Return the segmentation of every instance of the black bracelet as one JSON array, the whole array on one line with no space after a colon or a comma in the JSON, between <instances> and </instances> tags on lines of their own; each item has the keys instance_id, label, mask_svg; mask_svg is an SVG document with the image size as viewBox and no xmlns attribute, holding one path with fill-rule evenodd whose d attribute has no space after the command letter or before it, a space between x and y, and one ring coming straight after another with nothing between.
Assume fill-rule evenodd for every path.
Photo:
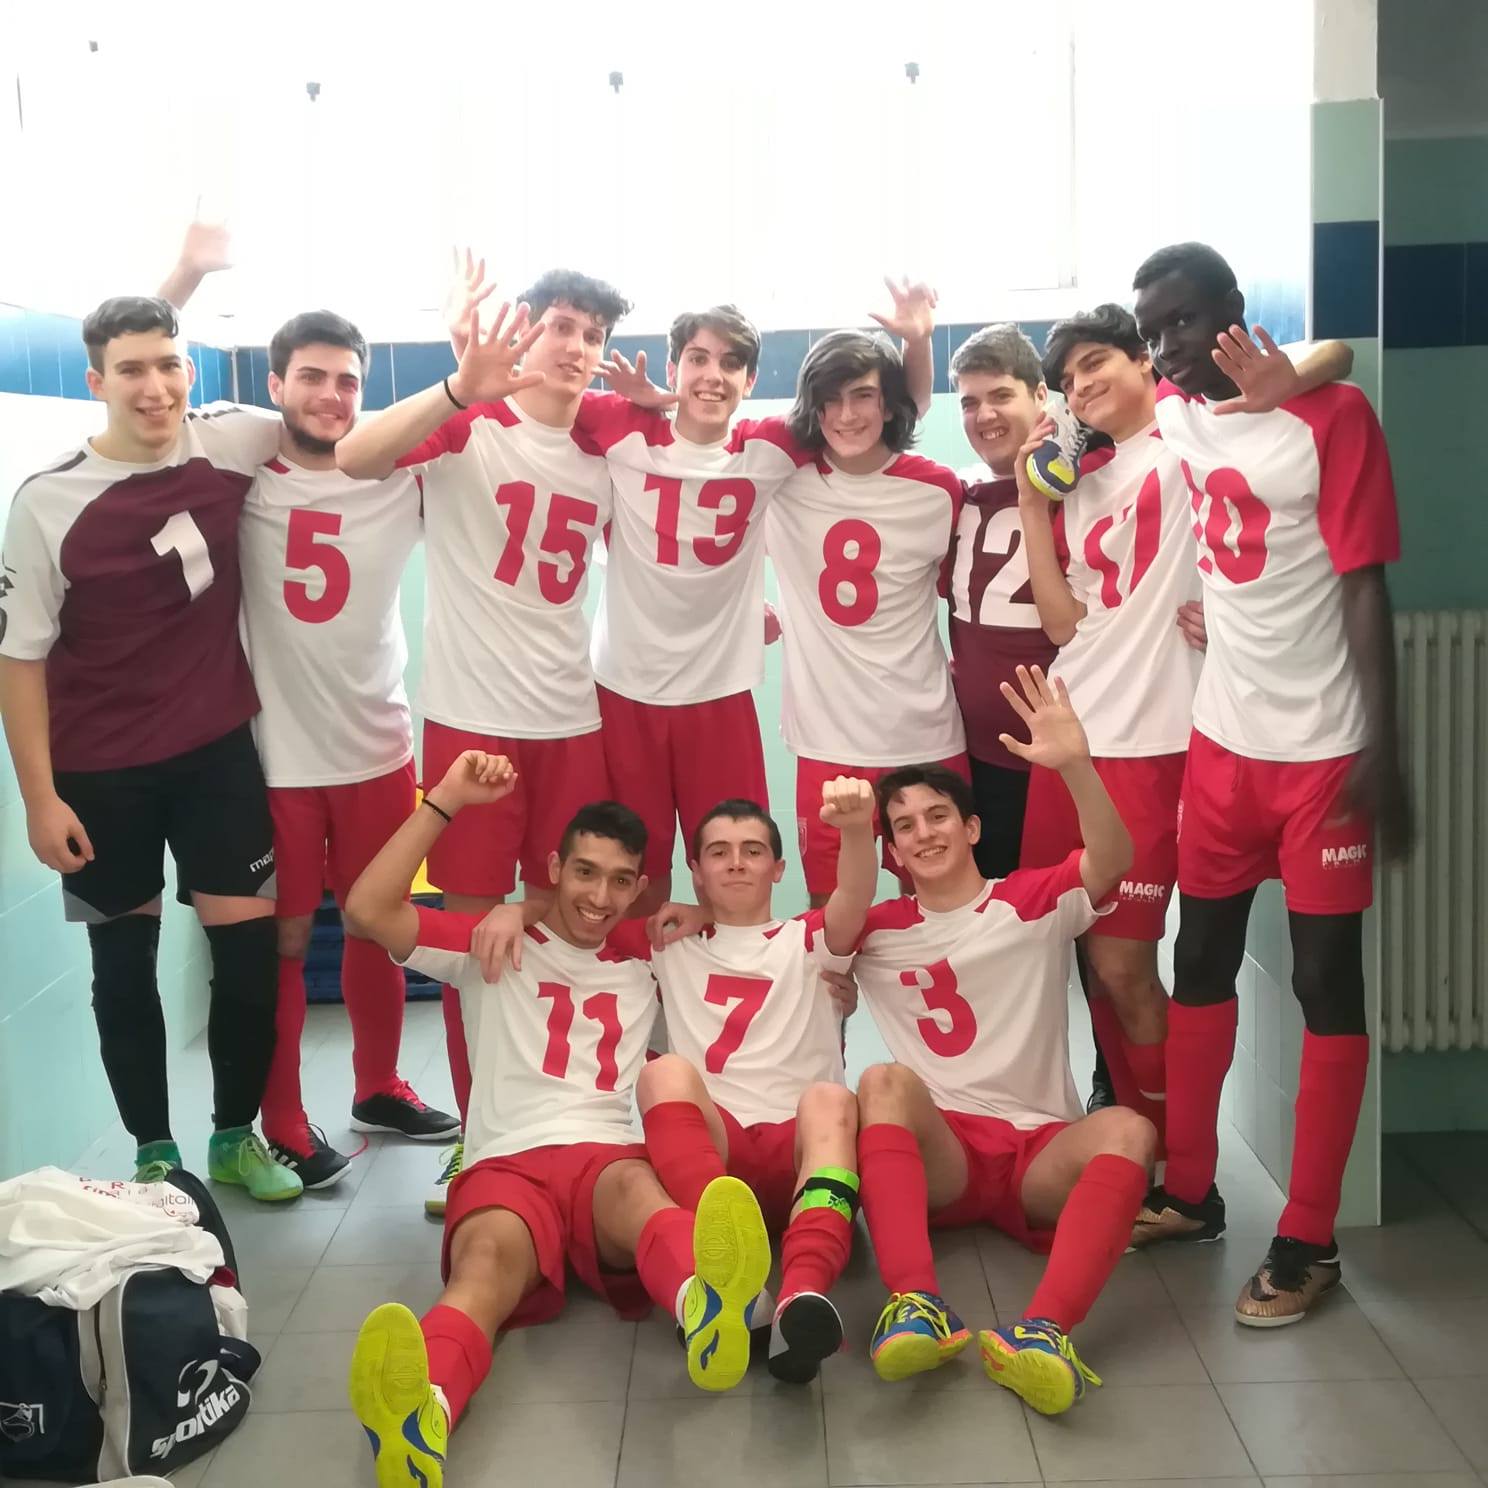
<instances>
[{"instance_id":1,"label":"black bracelet","mask_svg":"<svg viewBox=\"0 0 1488 1488\"><path fill-rule=\"evenodd\" d=\"M452 817L426 795L423 799L422 803L437 813L447 824L452 821Z\"/></svg>"},{"instance_id":2,"label":"black bracelet","mask_svg":"<svg viewBox=\"0 0 1488 1488\"><path fill-rule=\"evenodd\" d=\"M449 379L447 375L443 380L443 388L451 404L457 409L465 412L469 406L458 401L454 396L450 388Z\"/></svg>"}]
</instances>

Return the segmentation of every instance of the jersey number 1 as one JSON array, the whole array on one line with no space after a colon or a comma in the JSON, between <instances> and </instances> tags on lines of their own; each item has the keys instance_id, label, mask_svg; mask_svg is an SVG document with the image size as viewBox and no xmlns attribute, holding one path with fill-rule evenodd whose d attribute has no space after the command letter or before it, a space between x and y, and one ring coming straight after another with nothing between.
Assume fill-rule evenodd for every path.
<instances>
[{"instance_id":1,"label":"jersey number 1","mask_svg":"<svg viewBox=\"0 0 1488 1488\"><path fill-rule=\"evenodd\" d=\"M178 556L191 601L197 599L215 581L215 573L205 538L191 513L181 512L172 515L151 540L152 548L161 558L172 552Z\"/></svg>"},{"instance_id":2,"label":"jersey number 1","mask_svg":"<svg viewBox=\"0 0 1488 1488\"><path fill-rule=\"evenodd\" d=\"M571 1054L570 1033L574 1018L575 1008L572 989L566 985L553 982L539 982L538 997L552 1002L547 1022L548 1041L543 1064L543 1072L558 1079L566 1079ZM618 998L616 993L598 993L587 998L578 1009L586 1019L599 1025L600 1033L596 1050L597 1069L594 1088L601 1091L615 1091L618 1078L616 1053L622 1033L618 1013Z\"/></svg>"}]
</instances>

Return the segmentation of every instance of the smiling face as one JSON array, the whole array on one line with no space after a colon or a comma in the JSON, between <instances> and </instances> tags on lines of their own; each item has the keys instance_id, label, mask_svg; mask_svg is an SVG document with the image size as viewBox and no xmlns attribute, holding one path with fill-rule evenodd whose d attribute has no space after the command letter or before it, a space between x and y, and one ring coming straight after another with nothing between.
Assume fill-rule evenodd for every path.
<instances>
[{"instance_id":1,"label":"smiling face","mask_svg":"<svg viewBox=\"0 0 1488 1488\"><path fill-rule=\"evenodd\" d=\"M1137 292L1134 309L1139 332L1149 349L1158 372L1189 395L1220 398L1232 395L1235 388L1214 363L1212 354L1219 334L1244 317L1244 301L1235 290L1217 296L1200 288L1185 273L1175 270L1148 284Z\"/></svg>"},{"instance_id":2,"label":"smiling face","mask_svg":"<svg viewBox=\"0 0 1488 1488\"><path fill-rule=\"evenodd\" d=\"M602 359L609 328L600 316L560 301L548 306L539 319L546 329L524 357L522 369L528 372L543 372L546 386L556 394L577 399L591 382Z\"/></svg>"},{"instance_id":3,"label":"smiling face","mask_svg":"<svg viewBox=\"0 0 1488 1488\"><path fill-rule=\"evenodd\" d=\"M867 473L883 464L889 453L883 439L886 420L886 413L880 371L874 368L852 379L827 395L817 413L823 438L835 464L856 473Z\"/></svg>"},{"instance_id":4,"label":"smiling face","mask_svg":"<svg viewBox=\"0 0 1488 1488\"><path fill-rule=\"evenodd\" d=\"M708 326L700 326L682 348L679 359L668 366L669 381L680 398L676 418L677 433L696 443L715 443L725 438L735 412L754 386L755 377L749 372L746 357L730 341Z\"/></svg>"},{"instance_id":5,"label":"smiling face","mask_svg":"<svg viewBox=\"0 0 1488 1488\"><path fill-rule=\"evenodd\" d=\"M759 924L770 919L772 890L784 874L785 862L774 853L767 824L760 818L714 817L702 826L693 876L700 901L711 905L718 921L724 924Z\"/></svg>"},{"instance_id":6,"label":"smiling face","mask_svg":"<svg viewBox=\"0 0 1488 1488\"><path fill-rule=\"evenodd\" d=\"M1120 442L1146 427L1155 416L1156 396L1150 357L1144 353L1134 357L1122 349L1108 343L1087 341L1074 343L1065 356L1060 385L1072 412L1084 423Z\"/></svg>"},{"instance_id":7,"label":"smiling face","mask_svg":"<svg viewBox=\"0 0 1488 1488\"><path fill-rule=\"evenodd\" d=\"M194 368L175 338L162 331L153 329L114 336L101 349L99 369L90 366L85 377L94 397L107 404L109 434L127 458L145 462L164 457L177 440L194 380Z\"/></svg>"},{"instance_id":8,"label":"smiling face","mask_svg":"<svg viewBox=\"0 0 1488 1488\"><path fill-rule=\"evenodd\" d=\"M1008 373L968 370L958 375L957 388L964 433L973 451L999 477L1012 473L1016 454L1043 413L1046 394L1042 384L1033 389L1021 378Z\"/></svg>"},{"instance_id":9,"label":"smiling face","mask_svg":"<svg viewBox=\"0 0 1488 1488\"><path fill-rule=\"evenodd\" d=\"M552 854L549 861L550 877L557 893L547 918L562 937L573 945L588 949L597 949L628 911L647 883L641 872L641 857L612 838L581 831L576 835L565 859Z\"/></svg>"},{"instance_id":10,"label":"smiling face","mask_svg":"<svg viewBox=\"0 0 1488 1488\"><path fill-rule=\"evenodd\" d=\"M917 894L974 870L973 847L980 837L980 823L976 817L963 818L954 801L927 785L914 784L895 794L888 802L886 826L890 833L892 855L911 877Z\"/></svg>"},{"instance_id":11,"label":"smiling face","mask_svg":"<svg viewBox=\"0 0 1488 1488\"><path fill-rule=\"evenodd\" d=\"M294 349L282 379L271 373L268 382L271 399L281 408L284 422L293 442L308 453L319 455L332 453L336 444L354 425L360 409L362 392L361 357L349 348L317 343Z\"/></svg>"}]
</instances>

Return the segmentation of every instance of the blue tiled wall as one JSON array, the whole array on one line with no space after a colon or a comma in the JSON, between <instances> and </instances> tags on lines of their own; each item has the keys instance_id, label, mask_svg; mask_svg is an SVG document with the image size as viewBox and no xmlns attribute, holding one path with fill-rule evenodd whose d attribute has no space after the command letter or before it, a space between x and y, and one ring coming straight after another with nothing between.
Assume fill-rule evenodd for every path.
<instances>
[{"instance_id":1,"label":"blue tiled wall","mask_svg":"<svg viewBox=\"0 0 1488 1488\"><path fill-rule=\"evenodd\" d=\"M86 400L91 397L86 381L87 359L81 336L81 319L27 310L0 303L0 392L17 393ZM231 352L191 341L188 348L198 373L190 398L192 406L234 397Z\"/></svg>"}]
</instances>

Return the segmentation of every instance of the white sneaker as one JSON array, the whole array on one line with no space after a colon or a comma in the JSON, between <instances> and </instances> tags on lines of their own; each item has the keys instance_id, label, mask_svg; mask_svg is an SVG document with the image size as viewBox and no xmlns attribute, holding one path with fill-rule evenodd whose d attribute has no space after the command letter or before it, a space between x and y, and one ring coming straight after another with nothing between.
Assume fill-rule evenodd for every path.
<instances>
[{"instance_id":1,"label":"white sneaker","mask_svg":"<svg viewBox=\"0 0 1488 1488\"><path fill-rule=\"evenodd\" d=\"M442 1171L425 1199L425 1214L441 1218L446 1212L448 1187L463 1169L464 1145L463 1137L442 1155L443 1161Z\"/></svg>"}]
</instances>

